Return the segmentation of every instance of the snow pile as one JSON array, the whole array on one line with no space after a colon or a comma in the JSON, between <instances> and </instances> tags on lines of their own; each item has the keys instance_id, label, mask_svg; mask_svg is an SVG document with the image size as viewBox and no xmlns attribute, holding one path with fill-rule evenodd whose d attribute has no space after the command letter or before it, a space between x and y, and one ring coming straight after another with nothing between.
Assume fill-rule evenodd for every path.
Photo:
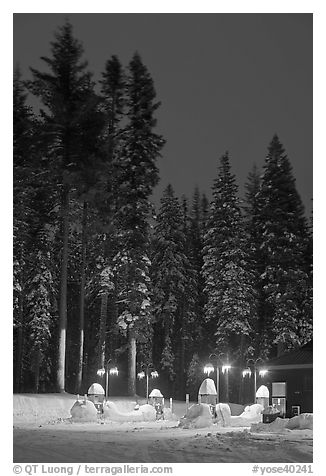
<instances>
[{"instance_id":1,"label":"snow pile","mask_svg":"<svg viewBox=\"0 0 326 476\"><path fill-rule=\"evenodd\" d=\"M125 413L130 412L134 410L137 404L138 404L139 408L141 406L141 402L136 401L135 399L131 399L127 397L114 397L108 401L115 403L116 409L121 413Z\"/></svg>"},{"instance_id":2,"label":"snow pile","mask_svg":"<svg viewBox=\"0 0 326 476\"><path fill-rule=\"evenodd\" d=\"M172 412L170 408L165 408L164 406L163 410L164 420L173 421L177 421L178 419L178 417L173 413Z\"/></svg>"},{"instance_id":3,"label":"snow pile","mask_svg":"<svg viewBox=\"0 0 326 476\"><path fill-rule=\"evenodd\" d=\"M213 422L209 404L199 403L201 404L195 404L190 407L184 417L180 419L179 427L188 429L191 428L204 428L212 426Z\"/></svg>"},{"instance_id":4,"label":"snow pile","mask_svg":"<svg viewBox=\"0 0 326 476\"><path fill-rule=\"evenodd\" d=\"M70 411L71 415L73 421L79 421L86 422L97 421L97 414L98 416L97 410L95 406L92 401L86 400L87 401L81 400L77 400L74 404Z\"/></svg>"},{"instance_id":5,"label":"snow pile","mask_svg":"<svg viewBox=\"0 0 326 476\"><path fill-rule=\"evenodd\" d=\"M216 416L216 420L215 420L218 425L224 427L230 426L231 420L231 410L229 405L225 403L218 403L215 408Z\"/></svg>"},{"instance_id":6,"label":"snow pile","mask_svg":"<svg viewBox=\"0 0 326 476\"><path fill-rule=\"evenodd\" d=\"M50 421L61 419L65 419L70 417L70 410L76 398L74 395L66 394L13 394L13 420L15 425L20 424L28 424L32 423L37 424L47 423Z\"/></svg>"},{"instance_id":7,"label":"snow pile","mask_svg":"<svg viewBox=\"0 0 326 476\"><path fill-rule=\"evenodd\" d=\"M288 432L287 426L289 419L285 419L277 417L273 422L269 423L253 423L251 426L250 431L260 433L258 432L269 433L283 433Z\"/></svg>"},{"instance_id":8,"label":"snow pile","mask_svg":"<svg viewBox=\"0 0 326 476\"><path fill-rule=\"evenodd\" d=\"M281 418L277 417L273 422L269 423L262 423L254 424L250 427L252 432L264 432L281 433L288 432L291 430L313 430L313 414L309 413L304 413L297 416L290 418Z\"/></svg>"},{"instance_id":9,"label":"snow pile","mask_svg":"<svg viewBox=\"0 0 326 476\"><path fill-rule=\"evenodd\" d=\"M120 412L115 403L108 401L104 406L104 412L103 414L104 418L109 420L123 422L154 421L156 420L156 412L153 406L149 405L150 404L141 405L138 410L134 410L127 412Z\"/></svg>"},{"instance_id":10,"label":"snow pile","mask_svg":"<svg viewBox=\"0 0 326 476\"><path fill-rule=\"evenodd\" d=\"M260 415L264 409L263 405L259 404L252 404L254 405L246 406L244 410L244 411L241 415L241 416L249 418L253 416L254 415Z\"/></svg>"},{"instance_id":11,"label":"snow pile","mask_svg":"<svg viewBox=\"0 0 326 476\"><path fill-rule=\"evenodd\" d=\"M287 428L291 430L296 429L305 430L303 429L313 430L313 414L311 413L303 413L301 414L293 417L288 421Z\"/></svg>"},{"instance_id":12,"label":"snow pile","mask_svg":"<svg viewBox=\"0 0 326 476\"><path fill-rule=\"evenodd\" d=\"M245 409L243 413L242 413L238 416L231 416L230 422L230 426L235 427L246 427L251 425L257 423L261 422L262 417L261 414L264 408L263 405L259 404L254 404L249 406L245 407Z\"/></svg>"}]
</instances>

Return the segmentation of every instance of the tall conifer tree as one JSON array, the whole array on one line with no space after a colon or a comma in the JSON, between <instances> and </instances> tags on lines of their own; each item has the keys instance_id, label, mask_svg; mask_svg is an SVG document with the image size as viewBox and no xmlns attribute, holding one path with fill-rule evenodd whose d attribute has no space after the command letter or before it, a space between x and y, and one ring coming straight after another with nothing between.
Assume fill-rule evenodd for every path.
<instances>
[{"instance_id":1,"label":"tall conifer tree","mask_svg":"<svg viewBox=\"0 0 326 476\"><path fill-rule=\"evenodd\" d=\"M308 240L307 225L301 200L296 188L291 165L283 147L276 134L269 145L258 199L259 203L258 221L259 233L259 246L263 268L260 275L263 298L263 308L261 316L264 333L262 340L266 341L266 346L270 348L272 343L277 345L278 353L291 348L302 343L302 339L300 329L308 324L307 319L307 314L303 313L303 296L307 295L309 284L305 260Z\"/></svg>"},{"instance_id":2,"label":"tall conifer tree","mask_svg":"<svg viewBox=\"0 0 326 476\"><path fill-rule=\"evenodd\" d=\"M47 110L40 110L43 123L43 135L47 142L46 156L48 170L51 170L53 180L57 185L60 196L60 205L62 220L62 246L59 313L60 317L59 348L57 379L57 386L59 391L65 391L65 364L67 317L67 287L69 248L69 210L71 190L78 180L78 174L81 167L82 148L81 131L85 130L84 121L87 116L89 105L93 103L93 93L90 73L86 72L87 62L82 62L83 49L81 43L73 37L72 25L67 21L55 34L55 40L51 44L52 57L41 57L51 72L44 73L31 68L33 80L29 82L29 88L33 94L40 98Z\"/></svg>"},{"instance_id":3,"label":"tall conifer tree","mask_svg":"<svg viewBox=\"0 0 326 476\"><path fill-rule=\"evenodd\" d=\"M31 239L31 219L33 207L33 200L35 193L33 182L35 149L34 151L35 119L31 110L26 103L27 94L18 67L14 72L13 95L13 193L14 197L13 208L13 235L14 261L13 265L14 309L14 348L15 352L14 361L14 387L16 391L20 391L22 380L23 345L26 326L26 285L29 268L29 258Z\"/></svg>"},{"instance_id":4,"label":"tall conifer tree","mask_svg":"<svg viewBox=\"0 0 326 476\"><path fill-rule=\"evenodd\" d=\"M256 314L255 303L255 292L253 286L253 276L248 264L248 257L239 203L237 196L237 187L234 176L231 172L228 153L221 157L218 176L213 185L213 198L205 238L203 274L205 279L207 298L205 310L206 319L213 324L218 352L228 354L234 359L238 359L241 363L251 352L250 339Z\"/></svg>"},{"instance_id":5,"label":"tall conifer tree","mask_svg":"<svg viewBox=\"0 0 326 476\"><path fill-rule=\"evenodd\" d=\"M185 358L186 348L190 344L194 330L190 327L194 320L194 273L192 265L187 254L187 236L185 232L184 203L182 208L178 200L175 196L171 184L164 191L154 231L152 274L155 323L154 342L156 356L168 381L173 381L177 374L182 382L185 375ZM182 384L179 382L179 391Z\"/></svg>"},{"instance_id":6,"label":"tall conifer tree","mask_svg":"<svg viewBox=\"0 0 326 476\"><path fill-rule=\"evenodd\" d=\"M152 206L149 200L151 193L159 178L156 162L160 155L160 151L164 143L162 137L154 132L156 121L154 114L159 105L155 100L156 95L152 78L142 61L137 52L129 63L126 85L126 111L128 122L122 133L122 142L118 160L116 161L117 173L117 195L116 210L114 221L117 232L118 251L114 259L115 266L120 284L118 291L119 311L118 323L120 327L127 336L129 353L128 378L128 393L134 396L136 389L136 349L137 341L149 324L150 289L148 247L149 249L149 217L152 212Z\"/></svg>"}]
</instances>

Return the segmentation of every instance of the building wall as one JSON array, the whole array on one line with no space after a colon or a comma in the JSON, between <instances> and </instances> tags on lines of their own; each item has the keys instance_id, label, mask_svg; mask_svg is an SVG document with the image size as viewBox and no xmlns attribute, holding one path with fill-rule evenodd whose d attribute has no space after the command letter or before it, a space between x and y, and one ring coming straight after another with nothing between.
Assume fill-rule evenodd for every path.
<instances>
[{"instance_id":1,"label":"building wall","mask_svg":"<svg viewBox=\"0 0 326 476\"><path fill-rule=\"evenodd\" d=\"M270 392L270 405L272 402L272 382L286 382L286 417L292 417L291 406L300 405L300 413L309 412L313 412L313 368L310 369L301 369L279 370L270 370L264 380L259 382L259 385L263 384L267 386Z\"/></svg>"}]
</instances>

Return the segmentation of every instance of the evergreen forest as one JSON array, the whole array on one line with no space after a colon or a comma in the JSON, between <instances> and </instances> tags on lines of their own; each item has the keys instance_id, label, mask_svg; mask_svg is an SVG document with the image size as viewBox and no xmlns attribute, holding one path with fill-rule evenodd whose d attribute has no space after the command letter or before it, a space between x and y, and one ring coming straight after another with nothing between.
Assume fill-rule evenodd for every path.
<instances>
[{"instance_id":1,"label":"evergreen forest","mask_svg":"<svg viewBox=\"0 0 326 476\"><path fill-rule=\"evenodd\" d=\"M55 32L49 57L42 57L43 70L31 69L31 79L25 81L18 67L14 71L13 94L13 169L14 173L13 268L13 364L15 392L66 392L84 394L93 382L103 383L96 371L116 365L120 375L110 378L110 395L145 395L144 381L137 379L137 373L146 367L159 372L155 385L168 397L184 399L187 392L194 399L204 376L203 368L212 353L231 364L235 371L230 373L230 401L245 401L239 375L248 362L267 359L300 346L312 339L312 223L306 217L289 158L278 136L272 130L262 171L253 165L248 171L244 198L240 199L236 178L232 171L232 158L227 151L216 159L216 176L212 178L211 200L196 187L191 197L178 197L170 184L164 191L156 208L150 199L159 180L158 160L163 156L165 139L156 131L156 111L160 106L151 74L136 51L126 68L115 55L108 58L99 81L94 80L84 56L83 46L75 36L68 21Z\"/></svg>"}]
</instances>

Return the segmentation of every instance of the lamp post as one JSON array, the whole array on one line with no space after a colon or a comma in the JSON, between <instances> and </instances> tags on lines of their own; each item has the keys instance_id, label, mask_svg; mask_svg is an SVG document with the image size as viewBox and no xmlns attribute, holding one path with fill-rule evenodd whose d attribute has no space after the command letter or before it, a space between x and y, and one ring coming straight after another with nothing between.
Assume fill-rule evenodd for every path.
<instances>
[{"instance_id":1,"label":"lamp post","mask_svg":"<svg viewBox=\"0 0 326 476\"><path fill-rule=\"evenodd\" d=\"M226 398L228 401L228 373L232 366L228 364L228 357L227 358L227 363L225 366L223 363L220 358L220 357L225 354L219 354L213 353L209 355L209 360L214 359L216 360L216 383L217 399L217 403L219 403L219 364L221 364L221 369L223 374L226 374ZM208 376L215 371L214 366L210 363L204 366L204 374L205 372Z\"/></svg>"},{"instance_id":2,"label":"lamp post","mask_svg":"<svg viewBox=\"0 0 326 476\"><path fill-rule=\"evenodd\" d=\"M251 377L252 373L250 366L250 364L253 368L254 382L254 403L256 402L257 382L257 364L258 362L262 362L263 364L263 360L259 357L256 359L248 359L247 363L248 367L242 372L243 379L247 376ZM264 377L268 371L265 369L260 369L259 371L259 375L260 377Z\"/></svg>"},{"instance_id":3,"label":"lamp post","mask_svg":"<svg viewBox=\"0 0 326 476\"><path fill-rule=\"evenodd\" d=\"M158 378L159 374L156 370L152 370L155 368L154 367L152 363L147 363L149 364L141 364L140 367L142 370L137 375L138 379L141 380L146 377L146 395L147 405L149 401L149 377L154 378Z\"/></svg>"},{"instance_id":4,"label":"lamp post","mask_svg":"<svg viewBox=\"0 0 326 476\"><path fill-rule=\"evenodd\" d=\"M109 367L110 362L112 362L112 359L109 359L106 364L105 367L98 370L97 373L100 377L106 376L105 381L105 396L106 400L108 399L109 383L109 375L115 375L117 376L119 372L117 367L115 366Z\"/></svg>"}]
</instances>

